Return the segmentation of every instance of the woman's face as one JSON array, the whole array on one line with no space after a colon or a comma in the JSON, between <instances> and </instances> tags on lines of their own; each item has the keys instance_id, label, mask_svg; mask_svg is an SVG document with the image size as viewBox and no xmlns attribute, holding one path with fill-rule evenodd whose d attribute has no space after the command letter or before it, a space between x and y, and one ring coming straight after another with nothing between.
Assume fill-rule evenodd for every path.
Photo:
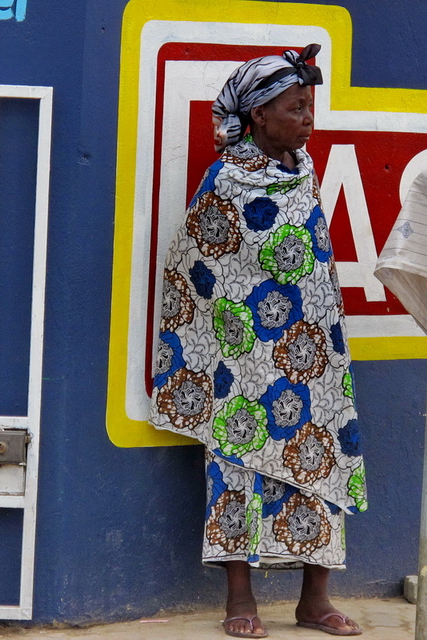
<instances>
[{"instance_id":1,"label":"woman's face","mask_svg":"<svg viewBox=\"0 0 427 640\"><path fill-rule=\"evenodd\" d=\"M302 148L307 142L313 130L313 115L312 111L313 103L310 86L302 86L296 83L268 103L252 109L251 116L256 126L266 142L279 156L286 151L292 151Z\"/></svg>"}]
</instances>

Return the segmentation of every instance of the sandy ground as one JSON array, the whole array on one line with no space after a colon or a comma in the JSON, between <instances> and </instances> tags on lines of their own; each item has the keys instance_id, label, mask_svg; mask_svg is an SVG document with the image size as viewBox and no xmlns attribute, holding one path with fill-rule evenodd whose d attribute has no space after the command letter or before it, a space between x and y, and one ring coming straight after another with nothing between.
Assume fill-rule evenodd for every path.
<instances>
[{"instance_id":1,"label":"sandy ground","mask_svg":"<svg viewBox=\"0 0 427 640\"><path fill-rule=\"evenodd\" d=\"M202 612L183 614L164 614L148 620L99 625L87 628L54 629L37 627L29 629L12 626L0 627L0 638L23 638L29 640L64 640L72 638L76 640L94 640L101 637L110 640L215 640L226 636L220 623L224 612L220 610L207 610ZM340 600L334 599L334 604L361 625L365 631L361 637L367 640L413 640L414 636L416 607L403 599L360 599ZM299 628L294 625L294 613L295 603L285 602L260 607L259 611L272 639L312 640L336 637L319 631Z\"/></svg>"}]
</instances>

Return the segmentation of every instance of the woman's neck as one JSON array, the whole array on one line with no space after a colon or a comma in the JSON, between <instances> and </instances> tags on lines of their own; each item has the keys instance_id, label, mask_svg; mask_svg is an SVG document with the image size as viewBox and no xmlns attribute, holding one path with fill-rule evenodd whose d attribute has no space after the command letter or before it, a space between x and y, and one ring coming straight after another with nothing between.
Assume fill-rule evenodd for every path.
<instances>
[{"instance_id":1,"label":"woman's neck","mask_svg":"<svg viewBox=\"0 0 427 640\"><path fill-rule=\"evenodd\" d=\"M294 150L284 150L276 148L271 142L265 139L257 131L253 131L252 134L254 141L258 148L269 157L280 162L291 170L295 168L297 161L296 155Z\"/></svg>"}]
</instances>

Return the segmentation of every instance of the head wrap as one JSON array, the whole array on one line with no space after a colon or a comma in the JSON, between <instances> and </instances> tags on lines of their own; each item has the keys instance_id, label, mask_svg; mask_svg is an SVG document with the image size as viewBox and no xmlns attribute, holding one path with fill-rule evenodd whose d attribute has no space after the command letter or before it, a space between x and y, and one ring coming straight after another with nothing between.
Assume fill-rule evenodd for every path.
<instances>
[{"instance_id":1,"label":"head wrap","mask_svg":"<svg viewBox=\"0 0 427 640\"><path fill-rule=\"evenodd\" d=\"M229 145L238 142L244 134L249 118L251 108L267 103L294 84L298 83L303 86L323 83L321 71L319 67L312 65L307 65L306 61L316 56L321 47L317 44L310 44L304 48L300 55L294 50L284 51L283 56L266 56L248 61L235 70L228 79L212 107L213 117L215 149L219 152Z\"/></svg>"}]
</instances>

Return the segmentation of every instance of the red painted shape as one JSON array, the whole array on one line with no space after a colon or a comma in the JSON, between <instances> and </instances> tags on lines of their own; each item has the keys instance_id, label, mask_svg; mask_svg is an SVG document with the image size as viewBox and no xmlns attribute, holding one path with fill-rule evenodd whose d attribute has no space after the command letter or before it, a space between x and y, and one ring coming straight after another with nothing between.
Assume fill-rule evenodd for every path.
<instances>
[{"instance_id":1,"label":"red painted shape","mask_svg":"<svg viewBox=\"0 0 427 640\"><path fill-rule=\"evenodd\" d=\"M188 204L196 191L206 169L208 167L219 158L219 154L215 152L213 144L211 103L204 101L192 101L190 105L189 153L188 154L187 187L187 202Z\"/></svg>"},{"instance_id":2,"label":"red painted shape","mask_svg":"<svg viewBox=\"0 0 427 640\"><path fill-rule=\"evenodd\" d=\"M334 239L333 244L334 256L336 261L357 261L356 249L354 243L345 195L342 187L338 198L333 218L330 227L331 238Z\"/></svg>"}]
</instances>

